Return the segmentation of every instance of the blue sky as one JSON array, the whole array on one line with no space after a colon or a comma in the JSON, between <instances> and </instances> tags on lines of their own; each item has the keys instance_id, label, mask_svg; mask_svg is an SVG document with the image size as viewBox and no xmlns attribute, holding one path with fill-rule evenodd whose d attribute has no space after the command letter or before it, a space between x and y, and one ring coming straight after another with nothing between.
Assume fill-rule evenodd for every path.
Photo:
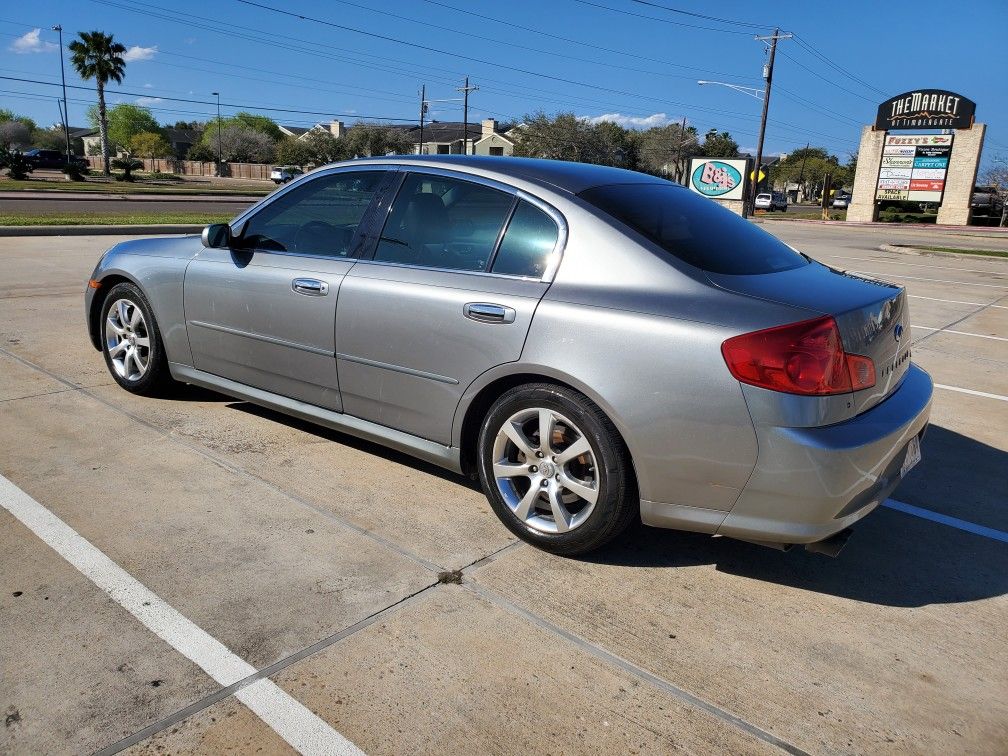
<instances>
[{"instance_id":1,"label":"blue sky","mask_svg":"<svg viewBox=\"0 0 1008 756\"><path fill-rule=\"evenodd\" d=\"M1008 24L1008 4L1002 0L887 2L793 2L762 4L732 0L711 3L692 0L510 0L506 2L473 0L254 0L259 4L315 18L313 22L235 0L179 1L164 5L147 0L36 0L30 4L11 2L0 12L0 76L59 83L59 61L53 24L63 24L65 43L79 30L101 29L129 47L126 78L108 94L109 101L147 104L161 123L214 117L213 91L220 91L223 114L243 109L266 113L281 123L307 126L337 115L347 123L364 116L415 121L421 83L431 100L453 100L465 74L481 89L470 96L470 119L514 120L536 109L612 119L627 125L661 124L686 118L702 132L711 127L729 131L744 149L755 150L761 102L724 86L697 86L698 78L758 88L766 50L752 35L771 32L775 24L798 37L779 43L766 148L769 153L787 152L810 141L843 157L856 149L861 124L872 122L878 102L913 88L949 88L977 101L977 119L989 125L985 157L1008 154L1008 101L1004 96L1008 60L1003 37ZM58 122L58 87L0 78L0 104L45 124ZM70 123L82 125L95 92L70 89ZM461 102L433 102L430 115L437 120L461 120ZM70 67L67 83L82 84Z\"/></svg>"}]
</instances>

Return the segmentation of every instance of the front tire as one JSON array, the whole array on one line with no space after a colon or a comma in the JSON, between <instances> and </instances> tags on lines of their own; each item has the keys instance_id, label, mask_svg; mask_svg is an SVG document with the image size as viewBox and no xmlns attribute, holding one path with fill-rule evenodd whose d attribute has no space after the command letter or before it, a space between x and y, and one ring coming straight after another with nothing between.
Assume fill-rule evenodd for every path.
<instances>
[{"instance_id":1,"label":"front tire","mask_svg":"<svg viewBox=\"0 0 1008 756\"><path fill-rule=\"evenodd\" d=\"M498 517L516 536L551 553L569 556L589 553L622 534L640 509L629 459L623 443L609 418L583 394L555 384L526 384L507 391L492 406L482 424L478 441L479 474L484 492Z\"/></svg>"},{"instance_id":2,"label":"front tire","mask_svg":"<svg viewBox=\"0 0 1008 756\"><path fill-rule=\"evenodd\" d=\"M103 355L109 372L121 387L133 393L143 395L155 395L160 393L172 383L162 340L152 308L141 290L134 283L124 282L113 286L106 296L102 308L101 330Z\"/></svg>"}]
</instances>

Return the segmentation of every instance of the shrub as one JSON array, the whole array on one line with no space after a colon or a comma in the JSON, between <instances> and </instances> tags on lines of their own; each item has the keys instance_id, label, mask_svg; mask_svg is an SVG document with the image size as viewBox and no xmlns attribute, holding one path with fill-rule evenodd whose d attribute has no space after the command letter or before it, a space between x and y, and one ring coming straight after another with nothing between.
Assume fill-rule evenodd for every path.
<instances>
[{"instance_id":1,"label":"shrub","mask_svg":"<svg viewBox=\"0 0 1008 756\"><path fill-rule=\"evenodd\" d=\"M112 167L123 170L123 175L116 179L129 182L135 181L131 171L142 169L143 162L130 157L112 159Z\"/></svg>"},{"instance_id":2,"label":"shrub","mask_svg":"<svg viewBox=\"0 0 1008 756\"><path fill-rule=\"evenodd\" d=\"M6 147L0 147L0 168L7 168L10 179L19 180L23 180L27 178L29 174L33 172L33 167L20 151L10 149Z\"/></svg>"}]
</instances>

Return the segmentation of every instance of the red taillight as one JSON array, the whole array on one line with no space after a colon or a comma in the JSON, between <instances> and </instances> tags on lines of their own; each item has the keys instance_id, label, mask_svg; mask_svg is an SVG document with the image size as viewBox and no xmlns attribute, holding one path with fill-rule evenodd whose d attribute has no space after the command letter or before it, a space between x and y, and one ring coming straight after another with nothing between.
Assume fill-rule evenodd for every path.
<instances>
[{"instance_id":1,"label":"red taillight","mask_svg":"<svg viewBox=\"0 0 1008 756\"><path fill-rule=\"evenodd\" d=\"M874 363L869 357L845 354L838 326L832 317L826 316L816 319L767 329L730 338L722 344L722 352L730 372L741 382L781 392L808 395L828 395L845 393L871 387L876 380Z\"/></svg>"}]
</instances>

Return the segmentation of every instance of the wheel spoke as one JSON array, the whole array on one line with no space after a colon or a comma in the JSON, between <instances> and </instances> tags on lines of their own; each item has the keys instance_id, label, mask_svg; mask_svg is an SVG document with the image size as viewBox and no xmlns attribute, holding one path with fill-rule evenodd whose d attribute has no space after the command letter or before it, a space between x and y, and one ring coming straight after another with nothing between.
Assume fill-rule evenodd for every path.
<instances>
[{"instance_id":1,"label":"wheel spoke","mask_svg":"<svg viewBox=\"0 0 1008 756\"><path fill-rule=\"evenodd\" d=\"M111 314L107 319L107 324L118 336L122 337L125 333L125 329L117 323Z\"/></svg>"},{"instance_id":2,"label":"wheel spoke","mask_svg":"<svg viewBox=\"0 0 1008 756\"><path fill-rule=\"evenodd\" d=\"M120 356L120 354L128 348L128 342L124 341L120 341L120 342L110 349L109 350L109 356L113 358Z\"/></svg>"},{"instance_id":3,"label":"wheel spoke","mask_svg":"<svg viewBox=\"0 0 1008 756\"><path fill-rule=\"evenodd\" d=\"M128 303L124 300L120 300L117 304L117 313L120 324L125 329L129 322L128 313Z\"/></svg>"},{"instance_id":4,"label":"wheel spoke","mask_svg":"<svg viewBox=\"0 0 1008 756\"><path fill-rule=\"evenodd\" d=\"M504 462L498 462L493 465L493 473L496 478L507 478L523 476L528 477L532 477L527 464Z\"/></svg>"},{"instance_id":5,"label":"wheel spoke","mask_svg":"<svg viewBox=\"0 0 1008 756\"><path fill-rule=\"evenodd\" d=\"M556 461L558 465L563 465L576 458L584 454L591 452L591 448L586 438L582 436L561 452L557 454Z\"/></svg>"},{"instance_id":6,"label":"wheel spoke","mask_svg":"<svg viewBox=\"0 0 1008 756\"><path fill-rule=\"evenodd\" d=\"M130 363L133 358L133 351L130 349L128 347L123 358L123 373L125 378L129 380L131 373Z\"/></svg>"},{"instance_id":7,"label":"wheel spoke","mask_svg":"<svg viewBox=\"0 0 1008 756\"><path fill-rule=\"evenodd\" d=\"M548 491L548 495L550 506L558 533L563 533L570 529L571 516L560 499L560 487L555 485L551 485Z\"/></svg>"},{"instance_id":8,"label":"wheel spoke","mask_svg":"<svg viewBox=\"0 0 1008 756\"><path fill-rule=\"evenodd\" d=\"M521 452L525 454L526 458L530 459L535 457L535 451L521 429L515 424L511 422L506 422L501 430Z\"/></svg>"},{"instance_id":9,"label":"wheel spoke","mask_svg":"<svg viewBox=\"0 0 1008 756\"><path fill-rule=\"evenodd\" d=\"M131 327L135 330L137 326L142 320L142 315L140 311L139 307L134 305L130 318L129 322Z\"/></svg>"},{"instance_id":10,"label":"wheel spoke","mask_svg":"<svg viewBox=\"0 0 1008 756\"><path fill-rule=\"evenodd\" d=\"M598 496L598 492L596 488L576 479L563 475L560 480L561 486L591 504L595 504Z\"/></svg>"},{"instance_id":11,"label":"wheel spoke","mask_svg":"<svg viewBox=\"0 0 1008 756\"><path fill-rule=\"evenodd\" d=\"M133 351L133 357L134 365L136 366L138 374L142 377L145 372L147 368L147 364L143 361L140 354L138 350L134 348Z\"/></svg>"},{"instance_id":12,"label":"wheel spoke","mask_svg":"<svg viewBox=\"0 0 1008 756\"><path fill-rule=\"evenodd\" d=\"M552 454L552 435L554 424L554 415L549 409L540 409L538 417L539 423L540 443L539 441L540 450L547 456Z\"/></svg>"},{"instance_id":13,"label":"wheel spoke","mask_svg":"<svg viewBox=\"0 0 1008 756\"><path fill-rule=\"evenodd\" d=\"M521 499L514 511L515 514L520 520L525 521L529 518L532 508L541 490L538 479L533 479L530 488Z\"/></svg>"},{"instance_id":14,"label":"wheel spoke","mask_svg":"<svg viewBox=\"0 0 1008 756\"><path fill-rule=\"evenodd\" d=\"M135 343L136 347L144 347L149 349L150 345L149 337L137 337Z\"/></svg>"}]
</instances>

